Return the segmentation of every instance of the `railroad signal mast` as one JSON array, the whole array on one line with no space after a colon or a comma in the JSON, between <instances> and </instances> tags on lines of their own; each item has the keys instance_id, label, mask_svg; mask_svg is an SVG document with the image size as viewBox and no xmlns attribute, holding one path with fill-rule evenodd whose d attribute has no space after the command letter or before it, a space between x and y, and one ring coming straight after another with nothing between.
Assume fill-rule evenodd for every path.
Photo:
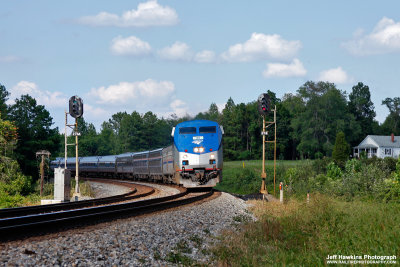
<instances>
[{"instance_id":1,"label":"railroad signal mast","mask_svg":"<svg viewBox=\"0 0 400 267\"><path fill-rule=\"evenodd\" d=\"M262 170L261 174L262 182L261 186L260 193L264 195L268 194L265 181L266 177L265 166L265 143L274 143L274 194L275 196L275 191L276 169L276 142L277 138L276 117L276 104L273 109L271 109L270 95L263 93L258 98L258 110L263 119L263 128L261 133L262 137L263 146L262 151ZM274 141L266 141L266 137L269 133L265 130L272 125L275 127L274 131ZM266 122L265 117L272 111L274 112L274 120L272 121Z\"/></svg>"},{"instance_id":2,"label":"railroad signal mast","mask_svg":"<svg viewBox=\"0 0 400 267\"><path fill-rule=\"evenodd\" d=\"M79 169L78 146L78 138L81 134L78 130L78 118L82 117L83 113L83 101L80 97L76 96L72 96L69 100L69 113L65 112L65 164L64 166L66 170L67 168L67 149L68 145L75 145L76 153L76 168L75 181L76 181L74 197L79 197L80 195L79 184ZM75 136L75 143L69 144L67 142L67 127L69 127L73 129L72 135ZM67 114L69 114L74 118L75 118L75 124L68 124L68 118Z\"/></svg>"}]
</instances>

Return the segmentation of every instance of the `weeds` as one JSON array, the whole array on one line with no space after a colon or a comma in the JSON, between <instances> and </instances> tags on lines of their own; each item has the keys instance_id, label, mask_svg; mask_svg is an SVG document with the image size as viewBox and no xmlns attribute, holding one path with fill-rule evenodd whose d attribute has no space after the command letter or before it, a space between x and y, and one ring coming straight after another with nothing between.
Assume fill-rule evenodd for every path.
<instances>
[{"instance_id":1,"label":"weeds","mask_svg":"<svg viewBox=\"0 0 400 267\"><path fill-rule=\"evenodd\" d=\"M239 223L243 223L251 221L251 217L249 215L245 214L241 214L237 215L232 218L234 222Z\"/></svg>"},{"instance_id":2,"label":"weeds","mask_svg":"<svg viewBox=\"0 0 400 267\"><path fill-rule=\"evenodd\" d=\"M190 238L188 239L194 243L196 248L200 248L203 242L203 239L201 238L197 235L192 235L194 236L188 237Z\"/></svg>"},{"instance_id":3,"label":"weeds","mask_svg":"<svg viewBox=\"0 0 400 267\"><path fill-rule=\"evenodd\" d=\"M277 265L304 266L325 266L325 258L329 255L339 254L344 255L395 255L400 258L400 205L393 203L389 204L357 201L347 202L333 199L322 194L312 194L310 204L297 200L290 200L286 205L275 202L252 201L253 206L252 210L259 221L244 224L240 231L224 233L222 240L213 250L214 255L221 265L236 266L254 266Z\"/></svg>"},{"instance_id":4,"label":"weeds","mask_svg":"<svg viewBox=\"0 0 400 267\"><path fill-rule=\"evenodd\" d=\"M79 183L79 189L82 196L88 196L94 198L95 196L95 194L93 190L88 181L84 181L80 180ZM71 187L70 196L72 197L75 191L75 184L76 184L75 180L71 180Z\"/></svg>"},{"instance_id":5,"label":"weeds","mask_svg":"<svg viewBox=\"0 0 400 267\"><path fill-rule=\"evenodd\" d=\"M385 202L395 202L400 203L400 178L396 178L396 160L391 158L380 159L376 158L359 160L353 159L346 162L344 168L340 168L329 157L312 161L307 160L303 161L278 161L276 171L276 186L275 191L279 192L278 184L281 180L285 186L286 196L304 197L308 192L315 193L317 192L336 196L349 201L356 199L372 200L372 199ZM246 163L244 169L241 161L224 163L224 177L222 182L218 184L216 188L220 190L238 194L252 194L259 191L261 184L261 161L250 161ZM272 162L267 162L267 177L266 182L268 191L273 193L273 169Z\"/></svg>"},{"instance_id":6,"label":"weeds","mask_svg":"<svg viewBox=\"0 0 400 267\"><path fill-rule=\"evenodd\" d=\"M192 250L188 244L185 240L180 240L176 245L174 249L166 256L165 260L172 263L178 264L182 264L186 266L195 264L195 261L190 257L183 254L191 254ZM195 238L196 241L199 238Z\"/></svg>"},{"instance_id":7,"label":"weeds","mask_svg":"<svg viewBox=\"0 0 400 267\"><path fill-rule=\"evenodd\" d=\"M185 266L189 266L194 264L194 263L193 259L187 256L186 256L179 252L175 253L176 252L170 252L167 256L165 260L172 263L178 264L182 264Z\"/></svg>"},{"instance_id":8,"label":"weeds","mask_svg":"<svg viewBox=\"0 0 400 267\"><path fill-rule=\"evenodd\" d=\"M185 240L181 240L177 243L176 247L176 251L177 250L180 252L188 254L192 253L192 249L191 249L188 244Z\"/></svg>"}]
</instances>

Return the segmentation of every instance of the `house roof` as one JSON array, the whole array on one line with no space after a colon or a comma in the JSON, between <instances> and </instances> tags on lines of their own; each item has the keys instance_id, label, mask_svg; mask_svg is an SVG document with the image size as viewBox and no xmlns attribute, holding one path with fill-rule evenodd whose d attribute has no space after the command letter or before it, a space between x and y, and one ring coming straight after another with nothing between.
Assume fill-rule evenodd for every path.
<instances>
[{"instance_id":1,"label":"house roof","mask_svg":"<svg viewBox=\"0 0 400 267\"><path fill-rule=\"evenodd\" d=\"M391 141L391 136L370 135L369 135L355 148L362 148L381 147L387 147L400 148L400 136L394 136L394 142ZM371 138L374 143L376 143L377 146L370 144L364 143L365 139L366 141L368 137Z\"/></svg>"}]
</instances>

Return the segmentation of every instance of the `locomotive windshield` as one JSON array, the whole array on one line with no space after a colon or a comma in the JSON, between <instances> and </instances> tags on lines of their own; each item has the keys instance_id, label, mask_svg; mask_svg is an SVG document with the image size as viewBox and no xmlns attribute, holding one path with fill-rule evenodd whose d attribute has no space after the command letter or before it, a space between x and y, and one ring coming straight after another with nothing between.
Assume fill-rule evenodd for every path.
<instances>
[{"instance_id":1,"label":"locomotive windshield","mask_svg":"<svg viewBox=\"0 0 400 267\"><path fill-rule=\"evenodd\" d=\"M179 133L182 134L196 134L196 127L181 127L183 128L179 128Z\"/></svg>"},{"instance_id":2,"label":"locomotive windshield","mask_svg":"<svg viewBox=\"0 0 400 267\"><path fill-rule=\"evenodd\" d=\"M216 126L209 126L205 127L200 127L199 129L199 133L216 133Z\"/></svg>"}]
</instances>

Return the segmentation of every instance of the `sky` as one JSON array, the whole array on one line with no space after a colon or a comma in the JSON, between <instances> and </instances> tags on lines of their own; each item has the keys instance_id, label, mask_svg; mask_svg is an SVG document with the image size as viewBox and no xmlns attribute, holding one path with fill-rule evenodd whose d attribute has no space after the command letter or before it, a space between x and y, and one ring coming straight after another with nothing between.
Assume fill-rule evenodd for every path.
<instances>
[{"instance_id":1,"label":"sky","mask_svg":"<svg viewBox=\"0 0 400 267\"><path fill-rule=\"evenodd\" d=\"M11 94L8 103L12 103L23 94L29 94L49 110L55 124L63 133L65 117L64 112L68 107L68 99L75 94L84 100L84 117L86 121L94 124L99 132L101 123L120 111L145 113L151 111L161 117L192 115L208 110L211 103L216 103L221 110L230 96L236 104L254 101L262 93L271 90L281 99L286 93L294 93L308 80L334 82L339 89L350 93L352 87L360 81L369 86L378 121L382 123L388 114L388 109L380 102L387 97L399 97L400 61L400 2L359 0L349 1L239 1L167 1L159 0L123 1L80 1L20 0L16 1L2 1L0 11L0 81Z\"/></svg>"}]
</instances>

